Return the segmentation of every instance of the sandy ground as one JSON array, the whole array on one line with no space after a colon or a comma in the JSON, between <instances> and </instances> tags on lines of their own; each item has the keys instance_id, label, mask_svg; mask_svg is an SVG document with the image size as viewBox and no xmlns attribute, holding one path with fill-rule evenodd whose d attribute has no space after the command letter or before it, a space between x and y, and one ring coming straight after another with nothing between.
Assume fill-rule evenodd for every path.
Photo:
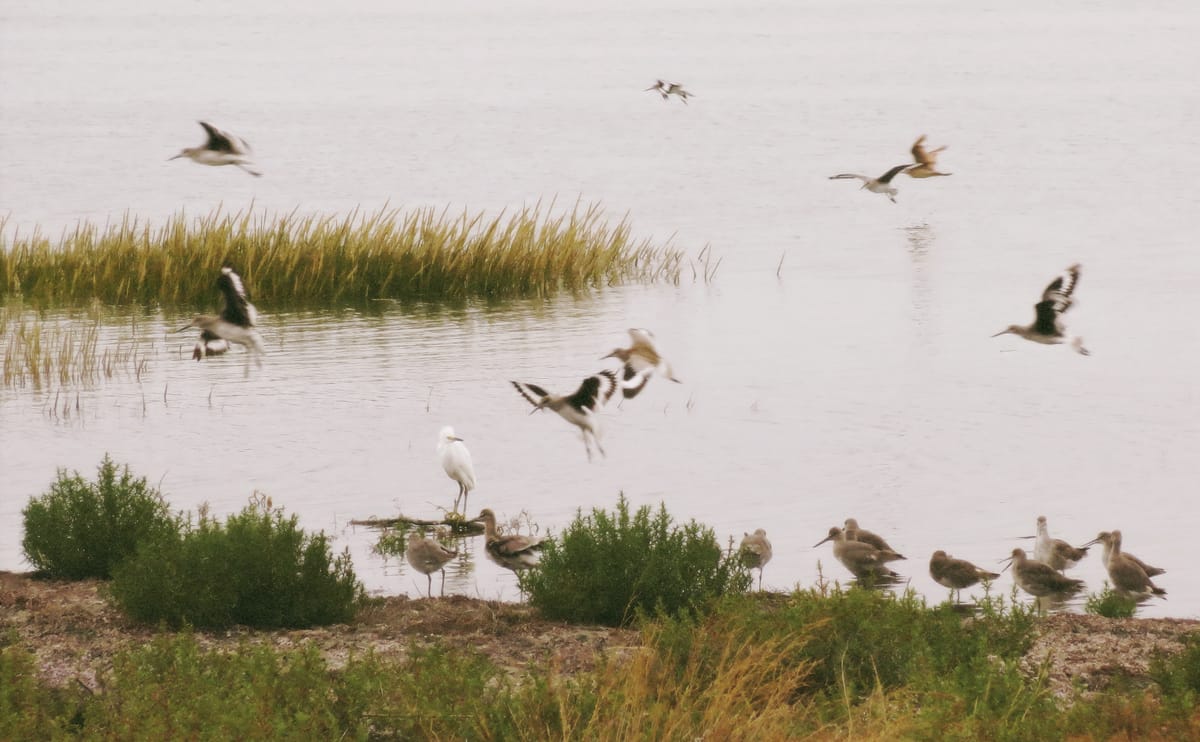
<instances>
[{"instance_id":1,"label":"sandy ground","mask_svg":"<svg viewBox=\"0 0 1200 742\"><path fill-rule=\"evenodd\" d=\"M361 612L352 624L305 630L197 632L203 646L234 648L242 642L259 642L283 648L314 642L335 668L352 655L373 651L381 657L401 657L415 644L436 640L475 648L516 674L533 664L555 663L568 674L592 668L597 652L621 655L640 644L636 631L544 621L528 606L455 596L430 600L392 597ZM0 571L0 634L14 632L23 645L34 650L43 680L57 686L79 683L93 690L119 650L149 642L156 632L127 620L104 599L102 581L65 582L34 579L27 575ZM1043 619L1037 640L1022 664L1030 674L1046 668L1053 692L1067 698L1076 684L1087 690L1101 690L1119 676L1146 683L1150 659L1157 653L1178 651L1186 634L1200 632L1200 621L1177 619L1107 619L1088 615L1060 614Z\"/></svg>"}]
</instances>

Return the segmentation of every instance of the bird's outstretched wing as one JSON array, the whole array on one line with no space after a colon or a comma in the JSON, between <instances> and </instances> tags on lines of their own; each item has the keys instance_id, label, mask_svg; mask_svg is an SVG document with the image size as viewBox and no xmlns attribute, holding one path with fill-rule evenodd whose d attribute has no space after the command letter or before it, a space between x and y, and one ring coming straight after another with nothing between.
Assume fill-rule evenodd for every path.
<instances>
[{"instance_id":1,"label":"bird's outstretched wing","mask_svg":"<svg viewBox=\"0 0 1200 742\"><path fill-rule=\"evenodd\" d=\"M609 370L603 370L583 380L580 386L567 400L568 404L579 409L585 409L594 412L601 405L607 403L619 386L615 373Z\"/></svg>"},{"instance_id":2,"label":"bird's outstretched wing","mask_svg":"<svg viewBox=\"0 0 1200 742\"><path fill-rule=\"evenodd\" d=\"M914 166L912 163L905 163L905 164L894 166L876 180L881 183L888 183L898 174Z\"/></svg>"},{"instance_id":3,"label":"bird's outstretched wing","mask_svg":"<svg viewBox=\"0 0 1200 742\"><path fill-rule=\"evenodd\" d=\"M254 326L257 321L257 312L254 306L250 303L241 278L231 267L227 266L222 269L217 281L218 287L221 291L226 302L220 316L226 321L244 327Z\"/></svg>"},{"instance_id":4,"label":"bird's outstretched wing","mask_svg":"<svg viewBox=\"0 0 1200 742\"><path fill-rule=\"evenodd\" d=\"M1044 290L1041 301L1035 305L1036 318L1035 329L1040 333L1050 335L1061 334L1061 329L1058 325L1058 319L1060 315L1068 310L1072 304L1072 295L1078 283L1081 268L1080 264L1074 264L1066 269L1063 275L1056 277Z\"/></svg>"},{"instance_id":5,"label":"bird's outstretched wing","mask_svg":"<svg viewBox=\"0 0 1200 742\"><path fill-rule=\"evenodd\" d=\"M217 152L224 152L232 154L249 154L251 150L250 146L245 140L221 130L206 122L200 121L199 123L205 130L209 137L204 148Z\"/></svg>"},{"instance_id":6,"label":"bird's outstretched wing","mask_svg":"<svg viewBox=\"0 0 1200 742\"><path fill-rule=\"evenodd\" d=\"M549 396L547 391L538 385L514 381L511 381L511 383L521 395L524 398L536 407L547 397Z\"/></svg>"},{"instance_id":7,"label":"bird's outstretched wing","mask_svg":"<svg viewBox=\"0 0 1200 742\"><path fill-rule=\"evenodd\" d=\"M850 173L842 173L833 176L829 176L829 179L858 179L864 182L869 182L874 179L866 175Z\"/></svg>"}]
</instances>

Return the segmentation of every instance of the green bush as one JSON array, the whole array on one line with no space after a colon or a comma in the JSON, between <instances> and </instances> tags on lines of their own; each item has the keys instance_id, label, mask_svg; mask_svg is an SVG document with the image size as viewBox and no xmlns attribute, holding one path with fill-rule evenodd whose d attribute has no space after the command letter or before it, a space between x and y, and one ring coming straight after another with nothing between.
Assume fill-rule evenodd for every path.
<instances>
[{"instance_id":1,"label":"green bush","mask_svg":"<svg viewBox=\"0 0 1200 742\"><path fill-rule=\"evenodd\" d=\"M530 594L530 602L548 617L583 623L597 623L614 626L627 624L641 612L658 612L676 616L729 592L744 592L750 584L749 574L737 557L723 552L711 529L692 522L677 528L663 505L654 514L649 506L640 507L631 518L628 503L622 494L618 501L615 515L596 508L589 517L580 512L559 538L547 541L539 567L522 575L522 587Z\"/></svg>"},{"instance_id":2,"label":"green bush","mask_svg":"<svg viewBox=\"0 0 1200 742\"><path fill-rule=\"evenodd\" d=\"M1113 590L1106 581L1101 593L1090 593L1086 600L1085 609L1088 614L1097 615L1108 618L1130 618L1134 616L1137 606L1136 600L1122 595Z\"/></svg>"},{"instance_id":3,"label":"green bush","mask_svg":"<svg viewBox=\"0 0 1200 742\"><path fill-rule=\"evenodd\" d=\"M180 520L172 515L166 502L158 491L148 485L145 478L134 478L126 465L121 473L107 454L98 468L96 482L88 482L77 472L71 477L61 468L49 491L38 497L33 497L24 509L24 534L22 545L25 557L36 569L56 578L77 579L110 577L115 566L135 552L139 544L178 532Z\"/></svg>"},{"instance_id":4,"label":"green bush","mask_svg":"<svg viewBox=\"0 0 1200 742\"><path fill-rule=\"evenodd\" d=\"M1160 656L1151 661L1150 675L1161 688L1164 697L1183 707L1195 710L1200 699L1200 634L1193 633L1189 637L1182 652L1169 656Z\"/></svg>"},{"instance_id":5,"label":"green bush","mask_svg":"<svg viewBox=\"0 0 1200 742\"><path fill-rule=\"evenodd\" d=\"M349 621L365 594L351 567L348 552L334 558L324 533L310 536L298 528L296 515L286 519L281 510L272 510L264 503L254 503L222 524L202 513L196 526L189 524L172 536L144 544L134 556L115 569L110 592L118 605L137 621L220 629L235 624L261 628L298 628Z\"/></svg>"}]
</instances>

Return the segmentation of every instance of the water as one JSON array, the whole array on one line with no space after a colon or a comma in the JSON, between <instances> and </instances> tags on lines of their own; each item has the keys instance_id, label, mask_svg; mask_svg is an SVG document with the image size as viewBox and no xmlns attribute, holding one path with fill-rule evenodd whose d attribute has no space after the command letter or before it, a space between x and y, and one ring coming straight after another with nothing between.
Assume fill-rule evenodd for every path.
<instances>
[{"instance_id":1,"label":"water","mask_svg":"<svg viewBox=\"0 0 1200 742\"><path fill-rule=\"evenodd\" d=\"M712 525L722 539L764 526L776 549L763 585L778 590L846 574L818 539L851 515L911 557L899 570L933 600L946 595L926 573L935 548L992 567L1046 514L1052 534L1079 543L1118 526L1130 551L1170 571L1158 580L1170 597L1147 605L1142 615L1200 616L1200 577L1188 571L1200 464L1198 191L1188 187L1200 138L1200 94L1194 85L1200 10L1171 2L1131 7L1115 2L960 4L622 3L582 10L549 3L293 4L284 9L179 2L146 16L140 4L16 3L0 11L0 201L11 229L55 234L76 221L207 213L216 207L324 213L429 205L498 211L543 199L601 201L614 220L627 212L637 237L670 238L694 257L706 243L722 261L713 281L610 289L587 296L450 308L379 306L294 313L282 297L255 296L270 354L265 368L244 377L241 354L192 363L186 337L167 334L198 308L170 308L105 320L106 344L138 338L151 359L145 371L83 389L70 419L49 413L56 392L0 391L0 569L20 569L20 508L64 467L90 474L105 452L161 485L176 508L236 512L256 488L352 550L356 570L373 592L417 594L420 575L370 553L375 533L347 525L355 517L435 514L457 491L435 461L436 431L451 423L470 446L480 481L470 508L491 507L504 519L524 511L543 529L561 529L579 508L613 507L618 495ZM565 389L593 370L633 325L653 328L684 385L653 381L641 397L605 415L607 459L588 464L574 430L553 415L528 415L509 378ZM1057 271L1077 260L1085 269L1069 325L1087 338L1092 357L989 334L1030 318L1040 291ZM848 170L876 175L901 162L916 135L927 132L951 178L898 181L898 204L826 176ZM265 178L165 158L201 141L200 117L254 143ZM473 570L451 569L448 591L515 599L513 577L472 553ZM659 77L681 81L696 95L687 106L641 91ZM1098 591L1104 578L1097 552L1073 572Z\"/></svg>"}]
</instances>

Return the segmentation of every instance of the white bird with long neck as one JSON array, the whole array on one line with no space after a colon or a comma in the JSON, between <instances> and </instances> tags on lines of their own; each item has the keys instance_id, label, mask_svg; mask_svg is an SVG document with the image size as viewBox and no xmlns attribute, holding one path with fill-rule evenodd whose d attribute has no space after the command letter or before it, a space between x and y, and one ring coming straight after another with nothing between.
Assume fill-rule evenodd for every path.
<instances>
[{"instance_id":1,"label":"white bird with long neck","mask_svg":"<svg viewBox=\"0 0 1200 742\"><path fill-rule=\"evenodd\" d=\"M1072 297L1081 275L1081 266L1077 263L1068 267L1063 274L1054 279L1044 290L1041 301L1035 305L1035 321L1028 325L1013 325L991 336L996 337L1006 334L1014 334L1031 341L1043 344L1062 344L1067 343L1078 353L1085 356L1091 354L1083 345L1083 339L1077 336L1069 337L1060 318L1072 305Z\"/></svg>"},{"instance_id":2,"label":"white bird with long neck","mask_svg":"<svg viewBox=\"0 0 1200 742\"><path fill-rule=\"evenodd\" d=\"M199 123L208 135L204 144L198 147L185 148L168 160L187 158L199 164L214 166L234 165L256 177L260 177L261 173L250 168L252 151L250 145L242 138L221 130L206 122L200 121Z\"/></svg>"},{"instance_id":3,"label":"white bird with long neck","mask_svg":"<svg viewBox=\"0 0 1200 742\"><path fill-rule=\"evenodd\" d=\"M858 179L864 182L861 187L875 193L886 195L892 202L896 203L895 197L898 193L897 189L890 184L895 176L914 166L910 162L892 168L877 178L861 174L851 173L843 173L828 177L831 179Z\"/></svg>"},{"instance_id":4,"label":"white bird with long neck","mask_svg":"<svg viewBox=\"0 0 1200 742\"><path fill-rule=\"evenodd\" d=\"M442 466L448 477L459 484L459 490L455 500L453 511L458 512L460 497L465 513L468 494L476 487L476 478L471 455L462 438L458 437L452 426L445 426L440 430L438 437L437 452Z\"/></svg>"}]
</instances>

